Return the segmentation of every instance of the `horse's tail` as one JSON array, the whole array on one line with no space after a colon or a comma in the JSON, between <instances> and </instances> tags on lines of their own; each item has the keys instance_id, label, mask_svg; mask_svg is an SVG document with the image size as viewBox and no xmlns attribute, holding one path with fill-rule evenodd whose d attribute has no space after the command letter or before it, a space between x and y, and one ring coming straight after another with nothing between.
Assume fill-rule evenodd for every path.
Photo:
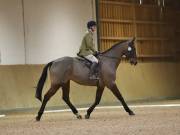
<instances>
[{"instance_id":1,"label":"horse's tail","mask_svg":"<svg viewBox=\"0 0 180 135\"><path fill-rule=\"evenodd\" d=\"M35 97L41 101L42 101L42 93L43 87L47 77L47 72L48 68L52 65L53 62L49 62L44 68L40 78L37 85L36 89L36 93Z\"/></svg>"}]
</instances>

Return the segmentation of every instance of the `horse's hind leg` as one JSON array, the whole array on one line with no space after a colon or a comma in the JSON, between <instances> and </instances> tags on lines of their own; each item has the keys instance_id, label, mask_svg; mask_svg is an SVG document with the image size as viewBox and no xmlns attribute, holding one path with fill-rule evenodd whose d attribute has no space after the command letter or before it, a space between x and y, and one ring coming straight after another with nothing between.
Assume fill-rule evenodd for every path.
<instances>
[{"instance_id":1,"label":"horse's hind leg","mask_svg":"<svg viewBox=\"0 0 180 135\"><path fill-rule=\"evenodd\" d=\"M40 109L38 113L38 116L36 118L37 121L40 121L42 115L44 111L45 107L47 103L50 99L57 91L59 89L60 85L51 85L51 87L45 95Z\"/></svg>"},{"instance_id":2,"label":"horse's hind leg","mask_svg":"<svg viewBox=\"0 0 180 135\"><path fill-rule=\"evenodd\" d=\"M87 110L87 114L85 116L86 119L89 119L90 115L94 109L99 103L101 99L104 89L104 85L103 87L98 87L96 92L96 96L94 104Z\"/></svg>"},{"instance_id":3,"label":"horse's hind leg","mask_svg":"<svg viewBox=\"0 0 180 135\"><path fill-rule=\"evenodd\" d=\"M63 91L62 97L65 102L70 108L74 114L75 114L78 119L81 119L82 118L81 114L80 116L77 110L71 102L69 98L70 88L70 81L68 81L68 82L62 85L62 93Z\"/></svg>"},{"instance_id":4,"label":"horse's hind leg","mask_svg":"<svg viewBox=\"0 0 180 135\"><path fill-rule=\"evenodd\" d=\"M120 100L123 106L127 113L128 111L129 115L135 115L133 111L131 110L130 109L126 103L119 90L117 87L118 86L114 83L112 84L107 88L111 89L112 93Z\"/></svg>"}]
</instances>

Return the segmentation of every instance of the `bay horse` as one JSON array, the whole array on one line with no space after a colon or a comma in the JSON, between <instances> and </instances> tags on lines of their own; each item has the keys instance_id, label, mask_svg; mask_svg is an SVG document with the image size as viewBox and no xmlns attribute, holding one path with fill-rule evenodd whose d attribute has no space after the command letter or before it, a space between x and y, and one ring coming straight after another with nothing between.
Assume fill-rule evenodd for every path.
<instances>
[{"instance_id":1,"label":"bay horse","mask_svg":"<svg viewBox=\"0 0 180 135\"><path fill-rule=\"evenodd\" d=\"M129 60L130 64L134 65L138 64L137 63L136 49L134 43L135 38L126 41L120 42L114 45L109 49L97 56L99 60L99 78L101 79L95 80L90 80L89 78L89 74L90 70L86 65L85 67L84 63L75 57L63 57L56 60L48 63L44 68L36 88L36 98L40 100L42 103L36 119L39 122L44 111L46 105L49 100L57 91L61 86L62 90L62 98L79 120L83 117L78 113L78 111L75 107L71 102L69 97L70 87L70 80L82 85L95 86L97 86L95 101L92 105L87 111L87 113L85 116L86 119L89 119L91 114L94 109L99 103L100 101L105 87L109 88L115 96L122 104L126 112L130 115L135 115L133 111L129 108L121 94L115 82L116 78L116 71L120 63L123 56L124 56ZM48 91L45 95L43 101L42 100L42 92L45 81L47 77L47 72L49 68L49 71L51 83L50 89Z\"/></svg>"}]
</instances>

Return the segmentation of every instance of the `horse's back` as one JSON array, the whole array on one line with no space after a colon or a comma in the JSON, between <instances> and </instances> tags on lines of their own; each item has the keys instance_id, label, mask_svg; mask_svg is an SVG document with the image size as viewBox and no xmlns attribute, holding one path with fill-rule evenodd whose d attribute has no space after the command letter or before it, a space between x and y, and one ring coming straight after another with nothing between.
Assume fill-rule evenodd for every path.
<instances>
[{"instance_id":1,"label":"horse's back","mask_svg":"<svg viewBox=\"0 0 180 135\"><path fill-rule=\"evenodd\" d=\"M82 58L78 57L71 57L65 56L67 57L62 57L57 59L54 61L53 62L53 66L56 67L59 65L59 66L62 65L66 67L67 66L71 66L69 65L74 66L78 66L76 65L81 66L83 67L87 65L85 63L88 63L88 61L86 62L86 60Z\"/></svg>"},{"instance_id":2,"label":"horse's back","mask_svg":"<svg viewBox=\"0 0 180 135\"><path fill-rule=\"evenodd\" d=\"M63 58L56 59L53 63L50 69L50 76L52 83L58 84L65 83L69 80L72 80L78 83L83 84L88 84L89 82L89 68L85 65L83 61L78 59L77 57L61 57ZM93 83L94 85L94 80Z\"/></svg>"}]
</instances>

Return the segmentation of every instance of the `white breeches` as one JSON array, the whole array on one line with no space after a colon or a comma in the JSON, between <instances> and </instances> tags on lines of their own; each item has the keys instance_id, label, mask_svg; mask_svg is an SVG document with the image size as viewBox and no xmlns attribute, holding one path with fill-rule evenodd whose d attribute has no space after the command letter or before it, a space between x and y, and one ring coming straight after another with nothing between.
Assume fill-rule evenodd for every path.
<instances>
[{"instance_id":1,"label":"white breeches","mask_svg":"<svg viewBox=\"0 0 180 135\"><path fill-rule=\"evenodd\" d=\"M98 59L93 55L91 54L86 56L84 57L92 62L98 63Z\"/></svg>"}]
</instances>

